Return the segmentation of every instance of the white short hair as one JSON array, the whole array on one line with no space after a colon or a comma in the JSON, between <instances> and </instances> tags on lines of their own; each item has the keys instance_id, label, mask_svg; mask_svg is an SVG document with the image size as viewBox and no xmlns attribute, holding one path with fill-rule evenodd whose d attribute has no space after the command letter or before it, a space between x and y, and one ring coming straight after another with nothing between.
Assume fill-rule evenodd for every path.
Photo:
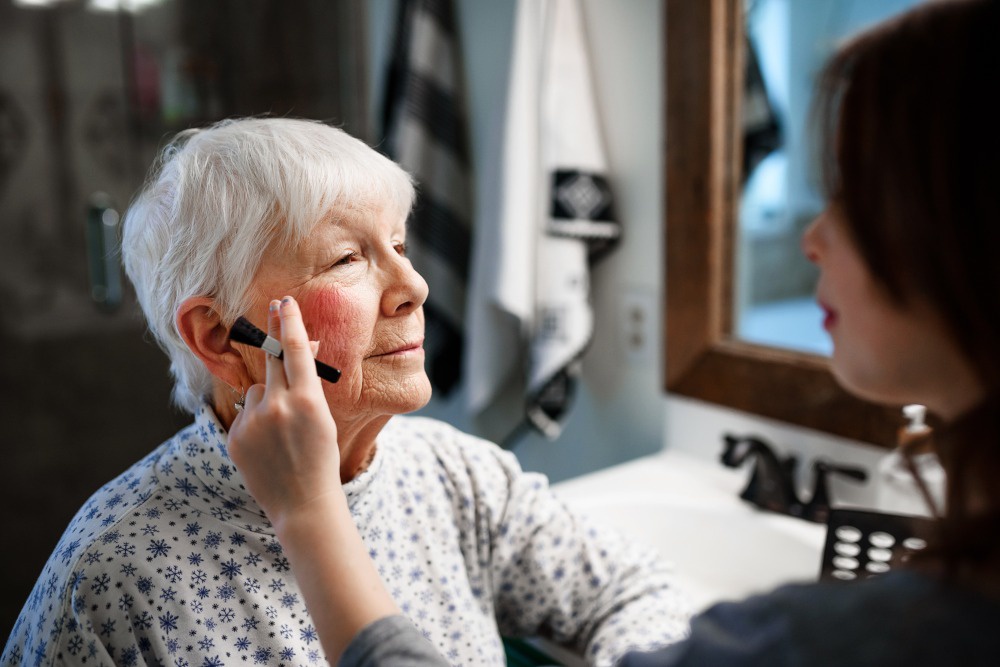
<instances>
[{"instance_id":1,"label":"white short hair","mask_svg":"<svg viewBox=\"0 0 1000 667\"><path fill-rule=\"evenodd\" d=\"M249 305L248 287L268 247L292 248L334 211L368 209L406 215L413 203L414 189L410 176L391 160L339 129L308 120L265 118L226 120L207 128L183 131L165 148L123 221L123 261L153 336L169 357L175 382L173 397L177 405L193 414L211 392L212 377L205 366L188 348L177 329L176 312L184 300L196 296L212 296L225 326L230 326Z\"/></svg>"}]
</instances>

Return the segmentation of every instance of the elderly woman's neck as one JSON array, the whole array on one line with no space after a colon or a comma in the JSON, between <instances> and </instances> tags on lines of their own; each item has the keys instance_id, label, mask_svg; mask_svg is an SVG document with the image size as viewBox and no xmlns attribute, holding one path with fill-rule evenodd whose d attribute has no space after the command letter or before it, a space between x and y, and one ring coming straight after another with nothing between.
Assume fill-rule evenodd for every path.
<instances>
[{"instance_id":1,"label":"elderly woman's neck","mask_svg":"<svg viewBox=\"0 0 1000 667\"><path fill-rule=\"evenodd\" d=\"M342 483L348 482L367 469L375 456L377 436L391 417L386 415L367 419L354 423L338 423L338 444L341 457L340 474ZM219 421L228 433L238 413L236 406L241 397L227 386L221 385L214 388L211 403Z\"/></svg>"},{"instance_id":2,"label":"elderly woman's neck","mask_svg":"<svg viewBox=\"0 0 1000 667\"><path fill-rule=\"evenodd\" d=\"M226 431L229 431L238 413L237 403L241 405L246 396L237 392L228 386L217 383L213 388L212 395L209 402L213 409L217 418Z\"/></svg>"},{"instance_id":3,"label":"elderly woman's neck","mask_svg":"<svg viewBox=\"0 0 1000 667\"><path fill-rule=\"evenodd\" d=\"M387 415L367 420L360 424L342 424L338 422L338 442L341 459L340 465L341 483L347 483L369 468L376 452L376 441L379 434L391 417Z\"/></svg>"}]
</instances>

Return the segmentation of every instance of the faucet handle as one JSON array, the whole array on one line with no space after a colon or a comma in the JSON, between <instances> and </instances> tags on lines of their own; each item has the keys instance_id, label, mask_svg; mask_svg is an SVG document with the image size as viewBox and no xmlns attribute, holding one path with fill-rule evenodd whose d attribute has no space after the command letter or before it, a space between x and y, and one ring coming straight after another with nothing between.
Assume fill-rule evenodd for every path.
<instances>
[{"instance_id":1,"label":"faucet handle","mask_svg":"<svg viewBox=\"0 0 1000 667\"><path fill-rule=\"evenodd\" d=\"M814 481L814 486L811 498L803 507L801 517L807 520L819 523L826 523L828 518L831 507L828 480L829 475L839 475L860 482L867 481L868 475L863 468L831 463L823 459L818 459L813 463Z\"/></svg>"},{"instance_id":2,"label":"faucet handle","mask_svg":"<svg viewBox=\"0 0 1000 667\"><path fill-rule=\"evenodd\" d=\"M773 447L761 438L752 435L740 436L725 433L723 437L725 446L720 458L724 466L736 468L752 457L753 461L752 471L746 486L740 495L741 498L763 509L780 513L798 515L802 509L792 482L797 461L794 456L784 457L779 456Z\"/></svg>"}]
</instances>

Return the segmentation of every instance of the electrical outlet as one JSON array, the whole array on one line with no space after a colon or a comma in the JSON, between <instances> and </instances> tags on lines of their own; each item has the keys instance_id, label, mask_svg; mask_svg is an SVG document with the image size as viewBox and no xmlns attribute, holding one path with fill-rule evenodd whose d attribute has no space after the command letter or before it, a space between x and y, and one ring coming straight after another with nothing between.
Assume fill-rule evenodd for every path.
<instances>
[{"instance_id":1,"label":"electrical outlet","mask_svg":"<svg viewBox=\"0 0 1000 667\"><path fill-rule=\"evenodd\" d=\"M655 299L652 293L644 290L634 289L627 289L624 294L622 302L620 318L620 331L622 348L630 362L637 364L650 363L653 359L653 347L657 342L657 312Z\"/></svg>"}]
</instances>

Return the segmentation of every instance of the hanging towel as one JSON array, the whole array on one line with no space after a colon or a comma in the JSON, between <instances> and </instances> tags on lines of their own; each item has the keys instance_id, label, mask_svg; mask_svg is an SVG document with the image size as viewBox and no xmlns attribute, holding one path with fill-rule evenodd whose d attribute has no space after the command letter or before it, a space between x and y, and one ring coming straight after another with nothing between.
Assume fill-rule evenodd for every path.
<instances>
[{"instance_id":1,"label":"hanging towel","mask_svg":"<svg viewBox=\"0 0 1000 667\"><path fill-rule=\"evenodd\" d=\"M742 128L743 134L743 161L741 177L744 184L762 160L782 146L782 132L777 115L771 102L766 82L762 73L756 51L750 39L745 38L745 68Z\"/></svg>"},{"instance_id":2,"label":"hanging towel","mask_svg":"<svg viewBox=\"0 0 1000 667\"><path fill-rule=\"evenodd\" d=\"M467 368L468 400L473 413L486 409L510 382L523 377L526 400L524 419L551 440L561 432L581 368L581 358L593 334L593 314L590 302L589 265L618 241L621 226L612 220L612 202L578 0L519 0L516 12L514 44L508 90L499 183L500 195L496 221L485 221L477 235L470 304ZM524 374L514 372L517 364L524 364Z\"/></svg>"},{"instance_id":3,"label":"hanging towel","mask_svg":"<svg viewBox=\"0 0 1000 667\"><path fill-rule=\"evenodd\" d=\"M447 395L460 381L464 335L465 309L471 242L470 225L471 197L469 177L469 154L462 71L453 0L399 0L395 38L384 100L383 119L386 152L416 178L418 196L408 224L408 254L414 266L429 284L429 295L424 307L426 320L425 347L428 374L435 388Z\"/></svg>"}]
</instances>

